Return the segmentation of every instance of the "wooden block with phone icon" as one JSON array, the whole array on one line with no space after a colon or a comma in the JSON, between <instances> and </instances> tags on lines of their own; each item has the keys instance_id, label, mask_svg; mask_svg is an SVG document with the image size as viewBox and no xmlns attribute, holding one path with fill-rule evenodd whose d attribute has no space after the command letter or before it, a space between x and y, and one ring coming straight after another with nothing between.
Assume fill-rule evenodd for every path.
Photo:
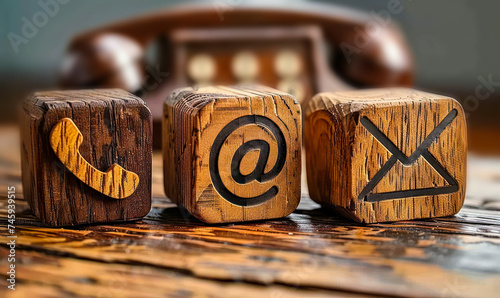
<instances>
[{"instance_id":1,"label":"wooden block with phone icon","mask_svg":"<svg viewBox=\"0 0 500 298\"><path fill-rule=\"evenodd\" d=\"M141 99L127 92L117 89L104 89L100 90L60 91L37 92L30 96L23 105L21 121L22 154L22 177L24 194L33 212L46 226L63 226L140 219L150 211L151 203L152 137L152 120L150 110Z\"/></svg>"},{"instance_id":2,"label":"wooden block with phone icon","mask_svg":"<svg viewBox=\"0 0 500 298\"><path fill-rule=\"evenodd\" d=\"M164 104L163 131L163 144L165 191L168 197L199 219L208 223L217 223L259 220L283 217L294 211L300 200L301 190L301 108L297 100L291 95L272 89L258 86L250 87L218 87L189 88L177 90L171 94Z\"/></svg>"},{"instance_id":3,"label":"wooden block with phone icon","mask_svg":"<svg viewBox=\"0 0 500 298\"><path fill-rule=\"evenodd\" d=\"M375 89L371 90L336 92L318 94L310 101L305 111L305 141L307 178L311 198L322 205L356 221L370 223L448 216L458 213L464 202L466 175L466 125L463 109L456 100L443 96L407 89Z\"/></svg>"}]
</instances>

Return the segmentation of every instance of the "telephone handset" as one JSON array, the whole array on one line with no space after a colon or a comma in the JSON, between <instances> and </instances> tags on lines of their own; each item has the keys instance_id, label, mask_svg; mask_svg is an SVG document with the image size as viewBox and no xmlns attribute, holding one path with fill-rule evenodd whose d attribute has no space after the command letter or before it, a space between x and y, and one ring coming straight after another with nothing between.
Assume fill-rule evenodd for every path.
<instances>
[{"instance_id":1,"label":"telephone handset","mask_svg":"<svg viewBox=\"0 0 500 298\"><path fill-rule=\"evenodd\" d=\"M101 193L112 198L121 199L128 197L134 193L139 183L139 177L136 173L126 170L118 164L114 164L109 167L106 172L100 171L91 165L79 152L79 148L83 140L83 135L73 121L69 118L63 118L52 128L50 136L50 144L55 154L66 167L71 172L79 179L87 185Z\"/></svg>"},{"instance_id":2,"label":"telephone handset","mask_svg":"<svg viewBox=\"0 0 500 298\"><path fill-rule=\"evenodd\" d=\"M404 40L395 26L354 11L336 6L310 3L299 9L284 7L261 7L241 5L221 12L212 5L180 7L122 22L81 34L71 42L63 69L62 84L69 88L117 87L140 94L151 109L156 124L160 123L163 100L173 89L190 85L217 84L235 84L243 82L255 82L293 93L302 104L316 92L368 87L410 86L413 79L413 67L409 51ZM152 46L156 45L156 62L147 64L145 58Z\"/></svg>"}]
</instances>

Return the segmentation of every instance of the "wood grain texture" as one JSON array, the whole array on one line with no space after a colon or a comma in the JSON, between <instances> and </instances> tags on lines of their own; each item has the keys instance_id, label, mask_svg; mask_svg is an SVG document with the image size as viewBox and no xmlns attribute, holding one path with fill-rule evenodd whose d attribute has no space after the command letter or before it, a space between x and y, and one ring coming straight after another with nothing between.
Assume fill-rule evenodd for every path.
<instances>
[{"instance_id":1,"label":"wood grain texture","mask_svg":"<svg viewBox=\"0 0 500 298\"><path fill-rule=\"evenodd\" d=\"M305 140L308 183L311 196L317 202L354 220L367 223L447 216L458 213L464 202L466 176L466 125L462 108L455 100L442 96L406 89L373 89L375 90L323 93L314 97L306 109Z\"/></svg>"},{"instance_id":2,"label":"wood grain texture","mask_svg":"<svg viewBox=\"0 0 500 298\"><path fill-rule=\"evenodd\" d=\"M74 123L70 118L63 118L52 129L50 135L50 143L52 148L59 159L76 177L94 189L110 197L117 199L122 199L131 195L136 189L139 183L139 175L124 169L116 163L112 165L104 172L99 171L85 160L79 152L79 148L83 140L83 136Z\"/></svg>"},{"instance_id":3,"label":"wood grain texture","mask_svg":"<svg viewBox=\"0 0 500 298\"><path fill-rule=\"evenodd\" d=\"M165 102L163 127L165 194L175 202L203 221L213 223L248 221L282 217L291 213L299 203L300 197L301 151L301 109L299 103L291 96L273 89L261 87L206 87L198 89L182 89L173 93Z\"/></svg>"},{"instance_id":4,"label":"wood grain texture","mask_svg":"<svg viewBox=\"0 0 500 298\"><path fill-rule=\"evenodd\" d=\"M29 201L33 211L45 225L60 226L138 219L149 213L151 202L151 184L152 128L150 111L141 99L119 89L104 89L97 91L93 90L79 91L59 91L34 93L24 104L22 115L22 161L23 183L26 197ZM88 165L82 161L87 161L99 171L111 170L111 173L119 174L119 168L111 165L116 164L136 174L139 178L137 187L131 195L121 200L116 200L102 193L102 187L113 186L103 180L101 185L93 185L100 190L94 190L86 182L80 171L85 171L89 177ZM80 142L79 151L81 155L77 167L68 169L61 161L51 147L51 132L64 117L71 119L81 133L82 138L75 131L75 145ZM119 197L131 191L117 188Z\"/></svg>"},{"instance_id":5,"label":"wood grain texture","mask_svg":"<svg viewBox=\"0 0 500 298\"><path fill-rule=\"evenodd\" d=\"M298 208L286 218L257 222L222 225L207 225L195 219L164 197L161 152L153 154L153 209L143 220L136 222L95 225L76 228L47 228L34 216L22 195L18 133L14 130L6 131L0 125L0 230L0 297L48 297L87 296L110 297L221 296L237 297L248 296L269 297L453 297L475 298L497 297L500 287L500 212L485 209L485 204L500 201L500 195L484 197L482 193L468 191L464 207L457 215L450 217L382 224L361 225L324 211L310 199L304 183L301 202ZM8 265L7 232L7 186L16 186L16 274L17 282L16 291L7 290L5 273ZM473 170L470 181L477 183L468 190L493 189L499 185L500 163L474 157L468 165Z\"/></svg>"}]
</instances>

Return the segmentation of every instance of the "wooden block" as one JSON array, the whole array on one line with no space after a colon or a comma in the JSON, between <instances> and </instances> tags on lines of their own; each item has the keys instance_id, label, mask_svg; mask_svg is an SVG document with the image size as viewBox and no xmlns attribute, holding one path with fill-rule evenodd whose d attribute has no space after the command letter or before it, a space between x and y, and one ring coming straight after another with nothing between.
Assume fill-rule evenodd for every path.
<instances>
[{"instance_id":1,"label":"wooden block","mask_svg":"<svg viewBox=\"0 0 500 298\"><path fill-rule=\"evenodd\" d=\"M406 89L376 89L372 90L325 93L316 95L307 106L305 112L305 140L307 179L310 195L313 200L358 222L371 223L448 216L458 213L464 202L466 175L466 124L462 107L456 100L443 96Z\"/></svg>"},{"instance_id":2,"label":"wooden block","mask_svg":"<svg viewBox=\"0 0 500 298\"><path fill-rule=\"evenodd\" d=\"M36 92L23 105L21 143L23 190L33 212L44 224L52 226L61 226L140 219L151 210L152 141L152 120L150 110L141 99L127 92L116 89L105 89L101 90Z\"/></svg>"},{"instance_id":3,"label":"wooden block","mask_svg":"<svg viewBox=\"0 0 500 298\"><path fill-rule=\"evenodd\" d=\"M165 191L168 197L202 221L210 223L249 221L283 217L294 211L300 201L301 151L301 107L293 96L273 89L258 87L207 87L196 89L189 88L174 91L164 103L163 140Z\"/></svg>"}]
</instances>

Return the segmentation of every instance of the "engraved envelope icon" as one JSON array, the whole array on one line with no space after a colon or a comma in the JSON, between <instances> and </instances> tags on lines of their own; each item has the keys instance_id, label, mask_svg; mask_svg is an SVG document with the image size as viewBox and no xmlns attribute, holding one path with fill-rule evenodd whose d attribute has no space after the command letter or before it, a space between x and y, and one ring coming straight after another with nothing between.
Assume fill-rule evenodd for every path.
<instances>
[{"instance_id":1,"label":"engraved envelope icon","mask_svg":"<svg viewBox=\"0 0 500 298\"><path fill-rule=\"evenodd\" d=\"M448 216L458 213L463 206L466 186L467 142L466 119L460 103L453 98L405 88L393 88L319 93L311 100L305 112L306 122L306 165L309 192L312 199L334 212L361 223L386 222Z\"/></svg>"},{"instance_id":2,"label":"engraved envelope icon","mask_svg":"<svg viewBox=\"0 0 500 298\"><path fill-rule=\"evenodd\" d=\"M357 198L366 202L376 202L388 200L414 197L433 196L455 193L459 190L459 185L456 179L447 168L454 167L453 163L444 165L440 158L434 155L429 149L433 143L435 148L442 146L449 146L447 154L450 155L454 154L454 146L448 142L441 144L440 137L452 124L456 120L458 113L456 109L450 109L444 118L434 119L434 127L426 125L425 129L419 128L413 127L409 124L406 132L398 132L397 142L401 145L408 143L413 144L413 150L407 150L406 154L383 132L372 121L369 116L360 117L361 126L373 137L373 141L384 147L378 150L387 152L377 155L377 160L381 156L387 156L387 160L379 160L379 170L368 174L369 180L362 188ZM405 127L397 127L389 122L385 127L385 131L390 131L405 129ZM412 140L411 134L420 135ZM448 135L448 140L453 140L452 136Z\"/></svg>"}]
</instances>

